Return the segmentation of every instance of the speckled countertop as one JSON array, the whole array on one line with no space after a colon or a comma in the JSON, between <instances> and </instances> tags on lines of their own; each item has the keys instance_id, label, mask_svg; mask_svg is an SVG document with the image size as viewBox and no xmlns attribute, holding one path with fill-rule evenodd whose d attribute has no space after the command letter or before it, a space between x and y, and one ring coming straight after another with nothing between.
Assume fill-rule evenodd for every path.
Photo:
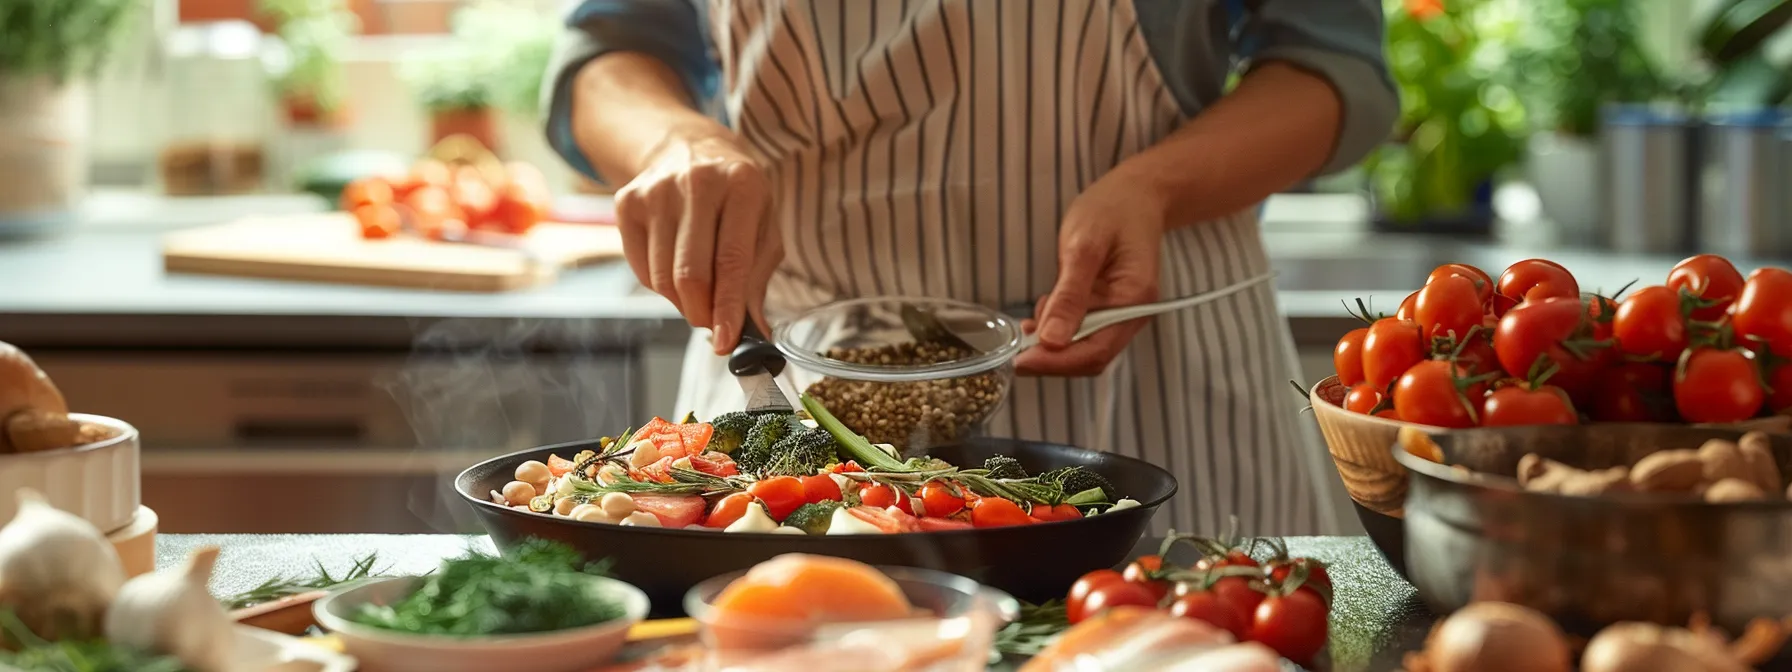
<instances>
[{"instance_id":1,"label":"speckled countertop","mask_svg":"<svg viewBox=\"0 0 1792 672\"><path fill-rule=\"evenodd\" d=\"M1434 620L1419 602L1413 588L1393 572L1366 537L1311 537L1287 539L1291 554L1313 558L1328 564L1335 589L1329 667L1320 667L1341 672L1387 672L1399 669L1402 652L1418 648ZM320 565L331 572L345 571L356 559L375 552L388 573L422 573L435 567L442 559L463 553L468 548L492 549L488 538L445 535L162 535L157 542L157 566L169 566L180 561L193 547L216 544L224 549L211 589L218 595L237 594L274 577L312 576ZM1148 539L1141 542L1138 553L1155 552L1158 541Z\"/></svg>"}]
</instances>

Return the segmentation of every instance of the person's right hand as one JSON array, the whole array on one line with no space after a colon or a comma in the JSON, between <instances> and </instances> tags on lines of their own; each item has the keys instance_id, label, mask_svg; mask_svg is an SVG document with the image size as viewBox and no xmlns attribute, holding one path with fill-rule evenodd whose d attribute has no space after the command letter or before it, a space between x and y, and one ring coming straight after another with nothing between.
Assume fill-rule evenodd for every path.
<instances>
[{"instance_id":1,"label":"person's right hand","mask_svg":"<svg viewBox=\"0 0 1792 672\"><path fill-rule=\"evenodd\" d=\"M770 180L736 135L719 127L707 129L674 131L648 153L637 176L616 193L616 213L627 260L640 282L670 300L693 327L712 329L714 349L719 355L733 351L748 315L764 329L763 304L767 284L782 256L780 232L772 222Z\"/></svg>"}]
</instances>

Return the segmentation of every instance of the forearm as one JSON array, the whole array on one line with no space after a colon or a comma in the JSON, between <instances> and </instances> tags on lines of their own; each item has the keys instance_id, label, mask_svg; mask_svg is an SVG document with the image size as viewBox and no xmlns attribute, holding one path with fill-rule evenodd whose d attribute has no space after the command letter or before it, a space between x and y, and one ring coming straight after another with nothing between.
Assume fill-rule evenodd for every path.
<instances>
[{"instance_id":1,"label":"forearm","mask_svg":"<svg viewBox=\"0 0 1792 672\"><path fill-rule=\"evenodd\" d=\"M1177 227L1218 218L1247 208L1318 173L1332 156L1342 129L1343 114L1340 96L1324 78L1290 65L1268 60L1248 72L1237 88L1153 147L1119 164L1109 177L1141 185L1163 209L1166 226Z\"/></svg>"},{"instance_id":2,"label":"forearm","mask_svg":"<svg viewBox=\"0 0 1792 672\"><path fill-rule=\"evenodd\" d=\"M722 125L695 109L685 86L673 69L654 57L635 52L621 51L604 54L581 66L573 83L571 121L574 141L601 177L610 184L625 184L643 170L645 161L671 137L694 137L729 132Z\"/></svg>"}]
</instances>

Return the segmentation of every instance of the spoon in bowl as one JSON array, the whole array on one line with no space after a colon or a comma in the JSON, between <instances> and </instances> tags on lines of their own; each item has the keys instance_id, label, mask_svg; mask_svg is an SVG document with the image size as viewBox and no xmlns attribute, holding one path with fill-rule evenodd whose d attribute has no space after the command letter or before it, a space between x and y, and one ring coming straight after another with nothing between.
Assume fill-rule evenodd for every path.
<instances>
[{"instance_id":1,"label":"spoon in bowl","mask_svg":"<svg viewBox=\"0 0 1792 672\"><path fill-rule=\"evenodd\" d=\"M1105 328L1121 323L1141 318L1154 316L1204 304L1238 293L1259 284L1271 281L1277 274L1270 271L1220 288L1186 297L1151 303L1103 309L1087 312L1081 326L1072 338L1072 342L1080 341ZM1039 344L1038 330L1036 330L1021 337L1021 351L1029 349Z\"/></svg>"}]
</instances>

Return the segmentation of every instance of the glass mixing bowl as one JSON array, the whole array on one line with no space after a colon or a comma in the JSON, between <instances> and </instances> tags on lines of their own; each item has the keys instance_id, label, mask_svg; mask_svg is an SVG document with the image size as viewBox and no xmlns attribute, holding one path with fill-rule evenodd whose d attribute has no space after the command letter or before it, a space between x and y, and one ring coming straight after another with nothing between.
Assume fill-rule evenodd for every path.
<instances>
[{"instance_id":1,"label":"glass mixing bowl","mask_svg":"<svg viewBox=\"0 0 1792 672\"><path fill-rule=\"evenodd\" d=\"M922 451L932 446L952 444L981 433L985 423L1007 400L1014 374L1012 359L1021 351L1022 333L1017 319L977 304L937 298L881 297L841 301L811 309L777 326L772 339L794 368L792 374L800 390L815 398L850 428L875 443L889 444L904 452Z\"/></svg>"}]
</instances>

